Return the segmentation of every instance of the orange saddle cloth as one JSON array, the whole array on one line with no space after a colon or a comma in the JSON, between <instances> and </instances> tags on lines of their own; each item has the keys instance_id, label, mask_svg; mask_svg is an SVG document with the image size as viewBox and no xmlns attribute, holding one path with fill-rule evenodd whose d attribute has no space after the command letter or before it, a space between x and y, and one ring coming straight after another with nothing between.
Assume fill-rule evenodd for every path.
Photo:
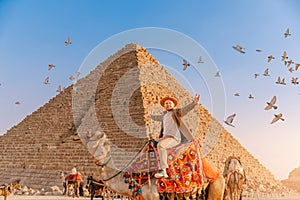
<instances>
[{"instance_id":1,"label":"orange saddle cloth","mask_svg":"<svg viewBox=\"0 0 300 200\"><path fill-rule=\"evenodd\" d=\"M158 191L161 193L171 193L175 192L178 193L182 193L189 192L196 188L200 187L203 183L202 173L201 166L201 160L199 156L198 151L194 142L188 142L190 143L183 144L179 146L172 148L168 150L168 160L169 168L166 170L170 178L162 178L158 179Z\"/></svg>"},{"instance_id":2,"label":"orange saddle cloth","mask_svg":"<svg viewBox=\"0 0 300 200\"><path fill-rule=\"evenodd\" d=\"M201 187L203 183L203 175L211 181L215 181L218 178L219 174L218 170L209 163L206 159L200 158L199 150L196 143L193 141L191 142L185 143L177 146L173 148L168 149L168 163L169 167L167 171L169 178L162 178L158 179L158 189L159 193L183 193L192 191L193 189ZM158 172L158 162L159 160L156 147L155 145L150 145L147 147L147 151L142 151L136 160L127 170L132 174L136 174L136 172L139 172L136 181L142 184L146 183L148 179L148 173L150 173L152 177L157 170Z\"/></svg>"}]
</instances>

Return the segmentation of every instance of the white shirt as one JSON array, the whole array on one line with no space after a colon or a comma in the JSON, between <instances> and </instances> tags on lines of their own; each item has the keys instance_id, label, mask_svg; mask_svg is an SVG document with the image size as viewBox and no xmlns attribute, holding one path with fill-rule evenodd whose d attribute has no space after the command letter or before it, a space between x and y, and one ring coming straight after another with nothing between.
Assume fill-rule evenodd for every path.
<instances>
[{"instance_id":1,"label":"white shirt","mask_svg":"<svg viewBox=\"0 0 300 200\"><path fill-rule=\"evenodd\" d=\"M176 123L172 116L173 112L172 111L168 111L163 117L163 133L164 137L168 136L172 136L173 137L178 141L180 142L181 141L181 137L180 132Z\"/></svg>"}]
</instances>

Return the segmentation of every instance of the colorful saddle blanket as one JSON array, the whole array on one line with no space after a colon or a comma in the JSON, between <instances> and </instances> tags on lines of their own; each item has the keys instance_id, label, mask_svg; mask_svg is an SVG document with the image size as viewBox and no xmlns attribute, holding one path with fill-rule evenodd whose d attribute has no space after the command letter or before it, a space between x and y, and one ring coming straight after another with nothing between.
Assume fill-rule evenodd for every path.
<instances>
[{"instance_id":1,"label":"colorful saddle blanket","mask_svg":"<svg viewBox=\"0 0 300 200\"><path fill-rule=\"evenodd\" d=\"M76 174L69 174L66 178L67 181L78 181L76 180L82 181L82 175L78 173Z\"/></svg>"},{"instance_id":2,"label":"colorful saddle blanket","mask_svg":"<svg viewBox=\"0 0 300 200\"><path fill-rule=\"evenodd\" d=\"M168 150L168 160L169 168L166 170L170 178L165 179L165 178L158 179L158 191L161 193L171 193L175 192L178 193L182 193L189 192L196 188L200 187L203 183L203 174L212 181L213 181L217 178L219 174L216 169L211 168L210 164L205 160L200 158L196 142L189 142L175 147ZM143 185L149 180L149 176L153 177L154 173L158 171L158 161L156 143L155 141L150 141L148 145L141 152L135 161L130 166L127 173L131 175L139 185ZM202 167L202 163L206 165Z\"/></svg>"},{"instance_id":3,"label":"colorful saddle blanket","mask_svg":"<svg viewBox=\"0 0 300 200\"><path fill-rule=\"evenodd\" d=\"M162 192L171 193L175 192L178 193L182 193L189 192L196 188L200 187L203 183L202 169L201 164L201 160L199 156L198 151L194 142L190 142L171 149L168 152L168 160L169 168L166 170L170 178L164 178L158 179L158 190L161 194Z\"/></svg>"}]
</instances>

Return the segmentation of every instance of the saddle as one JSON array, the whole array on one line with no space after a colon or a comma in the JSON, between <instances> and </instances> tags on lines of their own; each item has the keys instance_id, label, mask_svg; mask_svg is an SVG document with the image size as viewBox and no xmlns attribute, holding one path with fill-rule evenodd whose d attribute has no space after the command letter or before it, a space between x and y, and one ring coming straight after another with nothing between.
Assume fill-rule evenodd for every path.
<instances>
[{"instance_id":1,"label":"saddle","mask_svg":"<svg viewBox=\"0 0 300 200\"><path fill-rule=\"evenodd\" d=\"M200 154L196 142L192 141L193 142L182 143L172 148L168 149L168 160L169 168L166 170L170 178L167 179L163 178L158 179L158 189L159 193L182 193L189 192L196 188L200 187L204 182L204 177L209 180L213 181L217 179L219 175L218 169L212 167L212 165L204 158L200 159ZM144 184L148 182L149 178L152 178L157 170L159 170L158 164L159 160L157 150L157 142L151 139L148 144L141 152L134 162L129 166L124 174L125 182L129 183L129 188L137 190Z\"/></svg>"},{"instance_id":2,"label":"saddle","mask_svg":"<svg viewBox=\"0 0 300 200\"><path fill-rule=\"evenodd\" d=\"M82 181L82 178L81 174L77 173L75 174L69 174L66 178L67 181L75 181L79 180Z\"/></svg>"}]
</instances>

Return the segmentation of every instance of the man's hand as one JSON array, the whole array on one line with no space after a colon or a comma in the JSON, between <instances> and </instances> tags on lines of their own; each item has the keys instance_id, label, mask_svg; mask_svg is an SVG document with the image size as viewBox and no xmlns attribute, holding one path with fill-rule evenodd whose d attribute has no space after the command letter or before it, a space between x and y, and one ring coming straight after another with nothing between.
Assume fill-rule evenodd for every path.
<instances>
[{"instance_id":1,"label":"man's hand","mask_svg":"<svg viewBox=\"0 0 300 200\"><path fill-rule=\"evenodd\" d=\"M200 95L198 94L196 94L194 98L194 103L197 104L198 103L200 99Z\"/></svg>"}]
</instances>

